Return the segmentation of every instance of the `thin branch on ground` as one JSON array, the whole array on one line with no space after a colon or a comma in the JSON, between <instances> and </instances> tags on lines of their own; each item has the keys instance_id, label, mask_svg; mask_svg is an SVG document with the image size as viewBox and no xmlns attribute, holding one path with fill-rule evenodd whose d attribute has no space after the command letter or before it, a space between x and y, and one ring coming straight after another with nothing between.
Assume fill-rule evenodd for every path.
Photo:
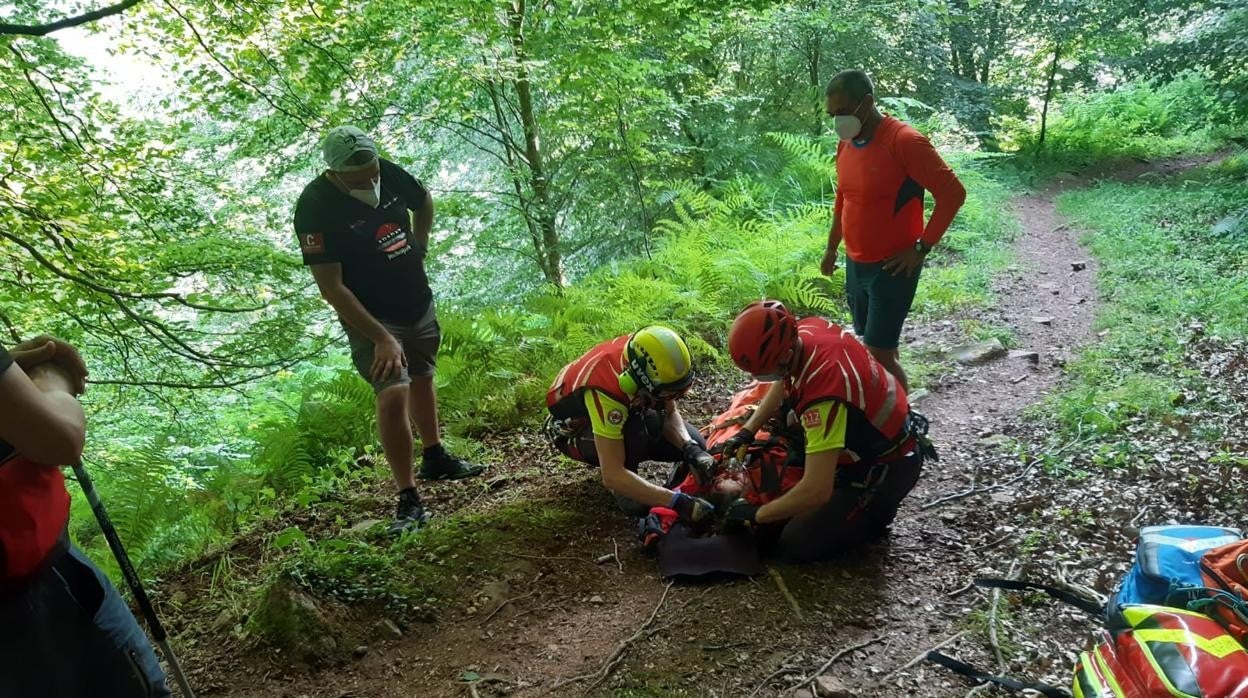
<instances>
[{"instance_id":1,"label":"thin branch on ground","mask_svg":"<svg viewBox=\"0 0 1248 698\"><path fill-rule=\"evenodd\" d=\"M1098 605L1104 606L1108 600L1106 596L1085 585L1070 580L1067 576L1068 563L1064 563L1059 566L1056 582L1058 587L1084 597L1092 601Z\"/></svg>"},{"instance_id":2,"label":"thin branch on ground","mask_svg":"<svg viewBox=\"0 0 1248 698\"><path fill-rule=\"evenodd\" d=\"M808 685L814 681L820 676L836 661L848 653L862 649L883 639L885 636L881 635L869 639L853 646L842 649L834 654L817 669L797 684L794 688L799 689Z\"/></svg>"},{"instance_id":3,"label":"thin branch on ground","mask_svg":"<svg viewBox=\"0 0 1248 698\"><path fill-rule=\"evenodd\" d=\"M950 637L938 644L925 650L903 665L891 671L882 678L881 682L887 681L897 674L907 670L924 660L929 652L941 649L955 642L963 637L967 631L961 631Z\"/></svg>"},{"instance_id":4,"label":"thin branch on ground","mask_svg":"<svg viewBox=\"0 0 1248 698\"><path fill-rule=\"evenodd\" d=\"M979 548L980 551L987 550L997 546L1011 539L1015 535L1011 532L999 538L984 545Z\"/></svg>"},{"instance_id":5,"label":"thin branch on ground","mask_svg":"<svg viewBox=\"0 0 1248 698\"><path fill-rule=\"evenodd\" d=\"M999 671L1005 669L1005 662L999 642L997 626L998 611L1001 595L1001 588L994 588L993 591L989 615L988 636ZM1017 561L1012 561L1006 579L1013 579L1017 568Z\"/></svg>"},{"instance_id":6,"label":"thin branch on ground","mask_svg":"<svg viewBox=\"0 0 1248 698\"><path fill-rule=\"evenodd\" d=\"M784 597L792 609L799 622L804 622L804 617L800 607L795 597L793 596L779 571L770 565L767 568L769 574Z\"/></svg>"},{"instance_id":7,"label":"thin branch on ground","mask_svg":"<svg viewBox=\"0 0 1248 698\"><path fill-rule=\"evenodd\" d=\"M674 582L669 582L649 618L630 636L618 644L601 667L596 672L579 675L558 681L551 687L552 691L564 686L589 679L594 679L585 689L586 693L590 692L609 676L616 666L621 662L630 646L640 639L651 634L650 630L664 605L667 599Z\"/></svg>"},{"instance_id":8,"label":"thin branch on ground","mask_svg":"<svg viewBox=\"0 0 1248 698\"><path fill-rule=\"evenodd\" d=\"M978 475L979 464L977 463L971 481L972 485L968 490L927 502L920 506L920 510L924 511L949 502L958 500L974 495L987 493L1011 485L1028 476L1041 461L1042 457L1031 457L1026 464L1023 471L1009 480L977 489L975 485ZM1082 442L1083 423L1081 419L1076 426L1075 438L1056 449L1045 454L1051 458Z\"/></svg>"},{"instance_id":9,"label":"thin branch on ground","mask_svg":"<svg viewBox=\"0 0 1248 698\"><path fill-rule=\"evenodd\" d=\"M974 579L964 586L957 589L947 594L948 597L955 597L974 587Z\"/></svg>"},{"instance_id":10,"label":"thin branch on ground","mask_svg":"<svg viewBox=\"0 0 1248 698\"><path fill-rule=\"evenodd\" d=\"M755 696L769 684L771 680L785 673L794 673L801 670L795 666L785 666L786 663L798 656L799 653L789 657L782 661L781 667L770 674L763 679L746 698L752 698Z\"/></svg>"},{"instance_id":11,"label":"thin branch on ground","mask_svg":"<svg viewBox=\"0 0 1248 698\"><path fill-rule=\"evenodd\" d=\"M948 498L939 499L925 504L920 507L922 511L938 505L943 502L972 495L977 491L978 474L980 467L980 463L976 462L970 478L970 485L967 489Z\"/></svg>"},{"instance_id":12,"label":"thin branch on ground","mask_svg":"<svg viewBox=\"0 0 1248 698\"><path fill-rule=\"evenodd\" d=\"M618 542L613 538L612 540L614 549L613 553L604 554L594 559L594 563L599 565L614 560L617 564L620 575L624 573L622 562L619 556Z\"/></svg>"},{"instance_id":13,"label":"thin branch on ground","mask_svg":"<svg viewBox=\"0 0 1248 698\"><path fill-rule=\"evenodd\" d=\"M736 642L719 645L703 645L699 648L705 651L719 651L733 649L751 645L747 642Z\"/></svg>"},{"instance_id":14,"label":"thin branch on ground","mask_svg":"<svg viewBox=\"0 0 1248 698\"><path fill-rule=\"evenodd\" d=\"M920 510L927 510L943 504L976 495L990 492L1010 485L1028 476L1039 461L1038 457L1029 460L1025 468L1020 474L1009 480L982 487L975 487L976 475L972 479L972 486L967 490L922 504ZM977 476L978 470L978 464L975 471Z\"/></svg>"},{"instance_id":15,"label":"thin branch on ground","mask_svg":"<svg viewBox=\"0 0 1248 698\"><path fill-rule=\"evenodd\" d=\"M483 626L487 623L505 607L510 603L531 597L536 594L536 591L531 591L528 593L503 600L492 612L481 621L479 625Z\"/></svg>"}]
</instances>

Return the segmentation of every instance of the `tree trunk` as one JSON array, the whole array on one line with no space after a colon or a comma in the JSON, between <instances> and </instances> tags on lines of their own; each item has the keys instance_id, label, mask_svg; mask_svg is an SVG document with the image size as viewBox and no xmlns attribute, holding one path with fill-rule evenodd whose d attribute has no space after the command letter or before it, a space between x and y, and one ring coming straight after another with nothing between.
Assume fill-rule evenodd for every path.
<instances>
[{"instance_id":1,"label":"tree trunk","mask_svg":"<svg viewBox=\"0 0 1248 698\"><path fill-rule=\"evenodd\" d=\"M498 91L502 88L488 81L485 87L492 103L498 134L504 146L503 150L508 171L508 178L512 185L516 194L518 204L534 250L534 259L546 277L545 263L541 253L543 244L541 233L531 213L531 202L525 191L519 161L519 153L511 129L511 125L504 113Z\"/></svg>"},{"instance_id":2,"label":"tree trunk","mask_svg":"<svg viewBox=\"0 0 1248 698\"><path fill-rule=\"evenodd\" d=\"M515 0L508 9L511 45L517 62L516 72L512 81L517 97L519 114L525 142L525 156L530 174L529 184L533 194L533 215L541 236L541 244L537 251L541 268L548 282L558 288L564 287L559 236L556 223L556 213L550 203L550 186L541 149L539 128L533 109L531 87L527 74L524 29L525 0Z\"/></svg>"},{"instance_id":3,"label":"tree trunk","mask_svg":"<svg viewBox=\"0 0 1248 698\"><path fill-rule=\"evenodd\" d=\"M973 81L976 79L974 57L974 44L972 32L967 24L970 20L970 8L966 0L950 0L950 12L954 15L949 21L949 39L951 54L951 67L954 74L961 78Z\"/></svg>"},{"instance_id":4,"label":"tree trunk","mask_svg":"<svg viewBox=\"0 0 1248 698\"><path fill-rule=\"evenodd\" d=\"M1037 151L1041 150L1045 141L1047 125L1047 115L1051 101L1055 83L1055 79L1060 53L1061 43L1057 42L1054 47L1053 54L1048 76L1042 110L1040 131L1037 146Z\"/></svg>"},{"instance_id":5,"label":"tree trunk","mask_svg":"<svg viewBox=\"0 0 1248 698\"><path fill-rule=\"evenodd\" d=\"M622 88L617 87L616 107L617 125L621 146L624 150L631 177L633 192L637 200L641 221L643 247L647 258L652 258L649 236L653 225L643 190L641 173L633 156L632 147L629 141L628 132L623 106L618 96L621 92Z\"/></svg>"},{"instance_id":6,"label":"tree trunk","mask_svg":"<svg viewBox=\"0 0 1248 698\"><path fill-rule=\"evenodd\" d=\"M989 85L990 66L997 53L1002 31L1001 22L1001 9L996 3L992 3L985 9L988 14L987 34L979 70L979 82L984 85Z\"/></svg>"},{"instance_id":7,"label":"tree trunk","mask_svg":"<svg viewBox=\"0 0 1248 698\"><path fill-rule=\"evenodd\" d=\"M818 138L821 134L823 129L823 119L824 107L820 79L820 70L822 39L816 32L810 39L808 58L809 80L814 100L814 114L812 135Z\"/></svg>"}]
</instances>

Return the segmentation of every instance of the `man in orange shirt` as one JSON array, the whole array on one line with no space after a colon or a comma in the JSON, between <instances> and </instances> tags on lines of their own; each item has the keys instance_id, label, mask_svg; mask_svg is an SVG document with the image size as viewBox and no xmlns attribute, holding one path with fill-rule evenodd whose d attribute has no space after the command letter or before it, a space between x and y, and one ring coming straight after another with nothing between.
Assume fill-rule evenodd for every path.
<instances>
[{"instance_id":1,"label":"man in orange shirt","mask_svg":"<svg viewBox=\"0 0 1248 698\"><path fill-rule=\"evenodd\" d=\"M837 251L843 239L846 249L846 292L855 331L873 356L908 389L907 377L899 362L898 344L904 322L912 304L924 259L944 234L965 199L965 189L929 141L912 127L877 110L870 78L859 70L842 71L831 80L826 91L826 107L841 140L837 152L837 194L827 250L820 269L829 276L837 268ZM924 191L931 192L936 205L925 228L923 219Z\"/></svg>"}]
</instances>

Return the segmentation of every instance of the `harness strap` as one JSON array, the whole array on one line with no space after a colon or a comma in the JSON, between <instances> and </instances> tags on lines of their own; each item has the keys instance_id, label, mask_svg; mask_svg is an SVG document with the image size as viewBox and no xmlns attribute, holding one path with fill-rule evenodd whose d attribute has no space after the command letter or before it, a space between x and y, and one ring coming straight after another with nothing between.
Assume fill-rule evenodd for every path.
<instances>
[{"instance_id":1,"label":"harness strap","mask_svg":"<svg viewBox=\"0 0 1248 698\"><path fill-rule=\"evenodd\" d=\"M1054 598L1076 607L1102 620L1106 617L1105 608L1086 598L1073 593L1067 590L1046 584L1001 578L984 578L974 578L974 584L982 587L1003 589L1017 591L1028 591L1035 590L1042 591Z\"/></svg>"},{"instance_id":2,"label":"harness strap","mask_svg":"<svg viewBox=\"0 0 1248 698\"><path fill-rule=\"evenodd\" d=\"M935 651L929 651L925 657L929 661L940 665L973 681L978 684L989 682L1016 692L1026 690L1035 691L1049 698L1072 698L1071 694L1063 689L1049 684L1038 682L1026 682L1008 677L989 674L970 665Z\"/></svg>"},{"instance_id":3,"label":"harness strap","mask_svg":"<svg viewBox=\"0 0 1248 698\"><path fill-rule=\"evenodd\" d=\"M919 413L912 410L908 413L900 433L891 443L890 447L876 456L876 459L884 459L895 453L905 454L917 448L924 457L933 461L939 461L939 456L931 442L927 437L929 422L926 417Z\"/></svg>"}]
</instances>

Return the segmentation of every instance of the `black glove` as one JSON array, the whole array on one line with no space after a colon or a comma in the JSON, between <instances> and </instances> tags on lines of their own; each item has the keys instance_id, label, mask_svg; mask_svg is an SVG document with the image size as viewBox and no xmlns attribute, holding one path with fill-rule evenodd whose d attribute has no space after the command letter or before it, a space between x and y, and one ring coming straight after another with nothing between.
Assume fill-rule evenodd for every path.
<instances>
[{"instance_id":1,"label":"black glove","mask_svg":"<svg viewBox=\"0 0 1248 698\"><path fill-rule=\"evenodd\" d=\"M691 469L698 483L704 486L709 485L712 479L716 462L713 457L692 440L683 445L683 460Z\"/></svg>"},{"instance_id":2,"label":"black glove","mask_svg":"<svg viewBox=\"0 0 1248 698\"><path fill-rule=\"evenodd\" d=\"M724 522L725 528L747 528L757 525L757 514L759 507L742 498L738 498L728 505L724 515Z\"/></svg>"},{"instance_id":3,"label":"black glove","mask_svg":"<svg viewBox=\"0 0 1248 698\"><path fill-rule=\"evenodd\" d=\"M735 457L740 449L752 445L756 437L755 432L747 428L742 428L734 435L722 443L722 452L725 459Z\"/></svg>"},{"instance_id":4,"label":"black glove","mask_svg":"<svg viewBox=\"0 0 1248 698\"><path fill-rule=\"evenodd\" d=\"M696 524L710 519L714 513L714 506L708 501L682 493L675 493L670 506L672 510L676 511L680 519L688 523Z\"/></svg>"}]
</instances>

